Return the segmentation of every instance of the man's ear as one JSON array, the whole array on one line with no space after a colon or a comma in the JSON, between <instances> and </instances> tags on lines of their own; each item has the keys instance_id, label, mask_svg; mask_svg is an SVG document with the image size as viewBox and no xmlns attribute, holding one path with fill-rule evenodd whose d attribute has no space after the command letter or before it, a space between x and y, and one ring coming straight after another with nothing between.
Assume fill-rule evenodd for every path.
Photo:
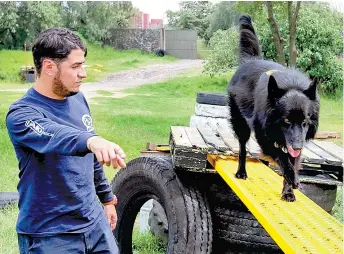
<instances>
[{"instance_id":1,"label":"man's ear","mask_svg":"<svg viewBox=\"0 0 344 254\"><path fill-rule=\"evenodd\" d=\"M280 98L284 95L286 91L278 87L278 85L274 77L271 75L268 82L268 96L271 100L275 99L279 99Z\"/></svg>"},{"instance_id":2,"label":"man's ear","mask_svg":"<svg viewBox=\"0 0 344 254\"><path fill-rule=\"evenodd\" d=\"M55 75L57 70L57 66L55 62L50 59L44 59L42 63L42 72L43 72L48 75L50 76L54 76Z\"/></svg>"},{"instance_id":3,"label":"man's ear","mask_svg":"<svg viewBox=\"0 0 344 254\"><path fill-rule=\"evenodd\" d=\"M318 78L316 78L318 77L314 78L314 80L310 83L309 88L303 91L306 96L311 100L315 100L316 98L317 90Z\"/></svg>"}]
</instances>

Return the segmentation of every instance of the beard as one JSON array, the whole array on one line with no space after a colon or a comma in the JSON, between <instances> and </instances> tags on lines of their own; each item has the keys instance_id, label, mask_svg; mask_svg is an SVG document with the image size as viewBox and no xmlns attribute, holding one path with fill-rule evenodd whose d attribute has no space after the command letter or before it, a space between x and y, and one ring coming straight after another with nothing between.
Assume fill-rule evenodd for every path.
<instances>
[{"instance_id":1,"label":"beard","mask_svg":"<svg viewBox=\"0 0 344 254\"><path fill-rule=\"evenodd\" d=\"M61 80L60 75L61 77L61 72L59 68L57 73L53 80L53 87L52 85L53 93L56 95L63 97L67 97L72 96L77 94L78 92L69 91L66 86L65 86Z\"/></svg>"}]
</instances>

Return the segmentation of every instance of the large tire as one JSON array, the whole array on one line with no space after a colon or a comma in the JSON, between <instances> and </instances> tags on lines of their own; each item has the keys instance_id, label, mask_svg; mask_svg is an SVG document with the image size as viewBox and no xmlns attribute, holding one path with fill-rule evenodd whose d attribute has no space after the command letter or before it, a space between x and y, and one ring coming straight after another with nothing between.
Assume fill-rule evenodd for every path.
<instances>
[{"instance_id":1,"label":"large tire","mask_svg":"<svg viewBox=\"0 0 344 254\"><path fill-rule=\"evenodd\" d=\"M155 51L156 55L160 57L164 57L166 55L166 51L162 49L159 49Z\"/></svg>"},{"instance_id":2,"label":"large tire","mask_svg":"<svg viewBox=\"0 0 344 254\"><path fill-rule=\"evenodd\" d=\"M184 254L189 253L210 254L212 246L212 223L208 204L206 198L198 190L191 186L184 186L173 170L171 161L166 159L149 157L140 157L129 162L126 169L121 169L112 182L113 193L118 196L118 203L116 207L118 220L114 235L117 239L121 253L126 254L132 254L132 234L134 222L141 206L150 199L156 200L163 206L167 216L168 226L168 240L167 253L172 254Z\"/></svg>"},{"instance_id":3,"label":"large tire","mask_svg":"<svg viewBox=\"0 0 344 254\"><path fill-rule=\"evenodd\" d=\"M322 208L329 213L331 213L334 206L336 199L337 191L337 187L338 186L334 185L307 183L301 183L302 189L301 187L301 192L302 192Z\"/></svg>"},{"instance_id":4,"label":"large tire","mask_svg":"<svg viewBox=\"0 0 344 254\"><path fill-rule=\"evenodd\" d=\"M197 182L198 188L206 193L207 198L210 207L213 224L213 246L212 253L215 254L238 253L283 253L274 241L242 202L231 189L218 174L191 173L187 172L182 175L179 175L180 179L193 179L194 182Z\"/></svg>"},{"instance_id":5,"label":"large tire","mask_svg":"<svg viewBox=\"0 0 344 254\"><path fill-rule=\"evenodd\" d=\"M208 93L200 92L197 94L196 101L197 103L202 104L206 104L224 106L228 106L228 97L226 94L214 93Z\"/></svg>"},{"instance_id":6,"label":"large tire","mask_svg":"<svg viewBox=\"0 0 344 254\"><path fill-rule=\"evenodd\" d=\"M282 253L280 249L262 226L237 196L219 175L214 175L212 183L209 186L208 192L207 192L210 203L213 220L214 236L213 246L217 247L213 249L214 253L277 253L281 252Z\"/></svg>"}]
</instances>

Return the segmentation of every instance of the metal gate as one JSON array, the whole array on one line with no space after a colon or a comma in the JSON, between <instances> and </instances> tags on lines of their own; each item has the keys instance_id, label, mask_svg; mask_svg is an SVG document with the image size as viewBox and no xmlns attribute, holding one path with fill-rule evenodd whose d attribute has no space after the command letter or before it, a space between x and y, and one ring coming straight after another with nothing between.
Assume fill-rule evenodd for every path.
<instances>
[{"instance_id":1,"label":"metal gate","mask_svg":"<svg viewBox=\"0 0 344 254\"><path fill-rule=\"evenodd\" d=\"M197 59L197 32L193 30L165 30L165 43L164 47L165 49L167 54L181 59Z\"/></svg>"}]
</instances>

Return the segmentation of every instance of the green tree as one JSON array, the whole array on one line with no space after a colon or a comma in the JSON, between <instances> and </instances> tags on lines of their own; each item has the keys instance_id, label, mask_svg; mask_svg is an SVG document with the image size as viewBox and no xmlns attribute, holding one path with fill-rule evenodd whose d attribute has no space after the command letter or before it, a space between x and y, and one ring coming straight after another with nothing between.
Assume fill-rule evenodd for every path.
<instances>
[{"instance_id":1,"label":"green tree","mask_svg":"<svg viewBox=\"0 0 344 254\"><path fill-rule=\"evenodd\" d=\"M296 25L299 15L300 6L301 2L300 1L296 2L295 7L294 6L293 2L289 1L288 4L288 13L289 33L289 61L288 65L291 66L296 66L297 51L296 46Z\"/></svg>"},{"instance_id":2,"label":"green tree","mask_svg":"<svg viewBox=\"0 0 344 254\"><path fill-rule=\"evenodd\" d=\"M29 1L27 2L21 2L20 9L21 20L20 27L25 27L28 36L28 40L33 41L37 34L46 29L54 27L61 27L61 19L62 21L61 12L61 6L60 2L39 2Z\"/></svg>"},{"instance_id":3,"label":"green tree","mask_svg":"<svg viewBox=\"0 0 344 254\"><path fill-rule=\"evenodd\" d=\"M64 1L61 7L62 8L63 26L71 29L75 31L81 29L82 25L86 25L87 13L87 2L83 1Z\"/></svg>"},{"instance_id":4,"label":"green tree","mask_svg":"<svg viewBox=\"0 0 344 254\"><path fill-rule=\"evenodd\" d=\"M72 1L53 1L49 2L41 1L22 1L20 2L8 1L6 2L0 2L0 48L22 49L26 42L30 47L34 39L38 33L45 29L53 27L66 27L78 32L89 40L101 43L111 28L126 28L131 26L131 20L136 12L130 1L105 2L79 1L78 2Z\"/></svg>"},{"instance_id":5,"label":"green tree","mask_svg":"<svg viewBox=\"0 0 344 254\"><path fill-rule=\"evenodd\" d=\"M12 49L18 48L22 49L26 41L29 45L39 32L50 27L58 26L61 22L60 7L60 2L0 2L0 47Z\"/></svg>"},{"instance_id":6,"label":"green tree","mask_svg":"<svg viewBox=\"0 0 344 254\"><path fill-rule=\"evenodd\" d=\"M290 20L287 6L283 3L274 6L274 16L278 23L279 32L283 42L283 52L285 59L291 66L295 66L305 72L312 78L319 77L321 84L320 89L327 94L332 94L341 93L343 89L343 60L338 57L343 55L343 14L330 9L327 3L307 2L303 2L298 14L297 27L295 38L295 46L297 56L295 65L291 59L295 51L291 52L290 41L283 38L290 38ZM278 58L276 48L272 36L271 27L267 19L268 15L267 10L263 2L260 2L259 9L255 3L251 5L245 5L245 12L250 14L253 19L254 26L258 35L263 55L265 59L270 59L276 61ZM213 73L220 72L224 69L217 62L226 67L233 64L232 57L226 61L222 57L223 53L215 53L205 60L213 66L207 67ZM236 49L238 42L235 43L224 36L219 39L218 45L228 45L226 47ZM233 49L226 49L229 52Z\"/></svg>"},{"instance_id":7,"label":"green tree","mask_svg":"<svg viewBox=\"0 0 344 254\"><path fill-rule=\"evenodd\" d=\"M322 91L328 94L340 93L342 96L343 84L343 60L338 57L343 55L343 14L331 9L326 3L310 3L304 5L300 12L300 18L298 22L298 30L296 38L296 42L298 50L298 55L296 64L298 68L300 68L308 73L312 77L318 77L321 82L321 87Z\"/></svg>"},{"instance_id":8,"label":"green tree","mask_svg":"<svg viewBox=\"0 0 344 254\"><path fill-rule=\"evenodd\" d=\"M180 2L180 11L171 11L169 10L166 12L169 26L182 29L193 29L197 31L198 36L204 39L208 40L208 36L207 33L209 28L210 20L210 15L213 10L213 5L208 1L190 1L186 2Z\"/></svg>"},{"instance_id":9,"label":"green tree","mask_svg":"<svg viewBox=\"0 0 344 254\"><path fill-rule=\"evenodd\" d=\"M131 25L131 21L132 17L136 14L136 10L133 8L132 3L128 1L108 2L99 2L86 2L86 15L80 20L81 24L81 33L88 39L95 42L102 42L106 38L108 33L110 29L115 28L129 28Z\"/></svg>"},{"instance_id":10,"label":"green tree","mask_svg":"<svg viewBox=\"0 0 344 254\"><path fill-rule=\"evenodd\" d=\"M328 94L333 94L342 91L343 87L343 62L338 59L338 56L342 54L343 50L343 15L335 10L330 10L328 3L316 2L303 2L298 15L297 28L295 36L295 46L293 51L289 41L282 38L290 38L290 24L288 21L288 10L281 4L280 8L275 10L274 14L279 22L279 31L283 42L285 58L290 66L296 66L307 73L311 78L318 77L321 82L321 90ZM254 13L255 17L255 26L259 36L263 54L265 59L271 59L277 61L278 56L274 42L271 35L271 28L265 17L267 9L263 8L261 13ZM291 49L294 53L294 59L290 60L293 56ZM296 60L295 64L291 62Z\"/></svg>"},{"instance_id":11,"label":"green tree","mask_svg":"<svg viewBox=\"0 0 344 254\"><path fill-rule=\"evenodd\" d=\"M229 1L222 1L215 5L213 9L215 9L214 10L210 17L210 22L208 32L208 37L211 38L215 32L219 30L219 29L224 30L225 30L236 25L239 17L239 15L235 7L236 3L237 2Z\"/></svg>"},{"instance_id":12,"label":"green tree","mask_svg":"<svg viewBox=\"0 0 344 254\"><path fill-rule=\"evenodd\" d=\"M212 51L206 59L203 71L213 77L217 73L226 72L238 65L238 32L237 27L234 26L226 30L222 30L220 29L214 33L209 42L209 47Z\"/></svg>"},{"instance_id":13,"label":"green tree","mask_svg":"<svg viewBox=\"0 0 344 254\"><path fill-rule=\"evenodd\" d=\"M16 12L16 2L0 2L0 49L3 48L13 48L14 41L14 37L18 27L18 21L19 17L17 13Z\"/></svg>"},{"instance_id":14,"label":"green tree","mask_svg":"<svg viewBox=\"0 0 344 254\"><path fill-rule=\"evenodd\" d=\"M295 66L296 62L297 52L295 41L297 29L297 21L298 20L301 1L294 2L291 1L287 2L275 2L267 1L265 2L239 2L236 6L239 11L244 12L250 13L254 18L261 20L267 18L270 28L272 37L276 52L276 61L282 65L286 65L285 48L286 39L282 35L280 27L283 21L284 24L286 18L289 25L288 38L289 36L289 57L288 66Z\"/></svg>"}]
</instances>

